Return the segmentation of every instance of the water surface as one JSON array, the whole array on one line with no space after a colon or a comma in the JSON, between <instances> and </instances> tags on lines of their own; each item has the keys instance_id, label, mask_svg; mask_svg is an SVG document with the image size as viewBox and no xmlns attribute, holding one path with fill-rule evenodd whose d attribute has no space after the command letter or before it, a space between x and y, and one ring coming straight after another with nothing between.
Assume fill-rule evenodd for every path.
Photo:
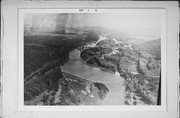
<instances>
[{"instance_id":1,"label":"water surface","mask_svg":"<svg viewBox=\"0 0 180 118\"><path fill-rule=\"evenodd\" d=\"M69 56L70 60L62 66L63 71L66 72L67 72L82 78L88 80L95 82L99 82L105 84L106 86L109 90L109 92L103 101L103 105L120 105L124 104L125 89L123 85L124 79L125 78L120 77L118 72L114 73L110 73L110 72L103 71L98 68L87 65L80 57L80 51L76 49L72 51Z\"/></svg>"}]
</instances>

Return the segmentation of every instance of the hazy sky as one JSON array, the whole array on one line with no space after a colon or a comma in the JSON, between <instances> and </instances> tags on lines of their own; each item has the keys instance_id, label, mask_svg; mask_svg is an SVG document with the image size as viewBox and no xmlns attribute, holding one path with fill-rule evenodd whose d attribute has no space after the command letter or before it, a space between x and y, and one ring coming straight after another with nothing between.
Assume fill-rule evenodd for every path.
<instances>
[{"instance_id":1,"label":"hazy sky","mask_svg":"<svg viewBox=\"0 0 180 118\"><path fill-rule=\"evenodd\" d=\"M157 29L160 28L160 15L158 14L146 14L142 13L136 14L132 13L134 14L127 13L129 14L119 14L115 13L117 14L88 14L84 16L86 16L84 21L86 25L87 24L97 25L105 27L121 29L122 28L153 28Z\"/></svg>"},{"instance_id":2,"label":"hazy sky","mask_svg":"<svg viewBox=\"0 0 180 118\"><path fill-rule=\"evenodd\" d=\"M125 29L129 31L134 32L141 33L143 30L143 33L147 32L147 34L158 35L160 35L161 23L161 15L157 13L121 13L121 14L116 13L112 14L104 13L95 14L91 13L93 14L77 14L72 16L75 17L80 16L77 18L79 18L76 23L81 25L84 26L88 25L89 26L98 26L103 27L117 31L121 31Z\"/></svg>"},{"instance_id":3,"label":"hazy sky","mask_svg":"<svg viewBox=\"0 0 180 118\"><path fill-rule=\"evenodd\" d=\"M135 31L147 29L151 29L152 31L153 32L160 33L161 23L161 15L157 13L153 12L155 13L74 13L64 14L66 13L60 14L61 13L55 14L39 14L33 15L35 14L27 15L25 18L25 22L29 19L33 19L34 17L32 16L36 16L36 19L38 18L41 19L46 19L46 20L40 21L41 24L46 25L53 19L53 23L55 17L59 19L54 23L59 24L67 24L67 26L77 27L88 26L98 26L110 29L117 31L121 31L123 29L127 29L133 31ZM31 21L36 22L36 20L34 20ZM39 24L39 22L36 23Z\"/></svg>"}]
</instances>

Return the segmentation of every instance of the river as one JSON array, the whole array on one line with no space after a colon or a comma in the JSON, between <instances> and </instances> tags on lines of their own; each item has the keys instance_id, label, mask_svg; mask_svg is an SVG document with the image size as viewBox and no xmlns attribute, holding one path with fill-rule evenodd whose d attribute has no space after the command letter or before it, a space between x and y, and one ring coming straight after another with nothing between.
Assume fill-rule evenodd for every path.
<instances>
[{"instance_id":1,"label":"river","mask_svg":"<svg viewBox=\"0 0 180 118\"><path fill-rule=\"evenodd\" d=\"M62 70L65 72L67 72L84 79L89 80L95 82L99 82L105 84L109 90L109 92L105 98L102 102L103 105L122 105L124 104L125 88L123 84L124 80L124 78L120 77L118 72L114 73L112 73L100 70L99 68L93 67L88 65L81 59L80 55L80 51L76 49L72 51L71 51L69 55L69 61L62 66Z\"/></svg>"}]
</instances>

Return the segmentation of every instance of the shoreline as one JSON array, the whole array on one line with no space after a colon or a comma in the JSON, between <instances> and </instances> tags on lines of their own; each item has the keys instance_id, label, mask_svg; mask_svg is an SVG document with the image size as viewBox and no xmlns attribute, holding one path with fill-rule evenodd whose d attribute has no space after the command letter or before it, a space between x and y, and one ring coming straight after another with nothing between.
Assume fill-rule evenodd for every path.
<instances>
[{"instance_id":1,"label":"shoreline","mask_svg":"<svg viewBox=\"0 0 180 118\"><path fill-rule=\"evenodd\" d=\"M91 64L87 64L85 61L85 65L86 64L89 66L93 67L98 68L103 71L109 72L110 73L115 74L117 72L112 71L102 67L95 65Z\"/></svg>"},{"instance_id":2,"label":"shoreline","mask_svg":"<svg viewBox=\"0 0 180 118\"><path fill-rule=\"evenodd\" d=\"M68 72L63 71L61 72L65 75L68 75L72 77L74 78L72 79L78 80L90 82L92 83L94 81L87 80L78 76Z\"/></svg>"}]
</instances>

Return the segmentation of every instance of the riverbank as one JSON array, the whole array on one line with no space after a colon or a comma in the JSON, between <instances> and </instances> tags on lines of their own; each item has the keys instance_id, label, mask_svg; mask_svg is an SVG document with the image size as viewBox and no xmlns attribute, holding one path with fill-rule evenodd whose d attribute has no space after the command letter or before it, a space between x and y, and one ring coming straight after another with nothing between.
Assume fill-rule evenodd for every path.
<instances>
[{"instance_id":1,"label":"riverbank","mask_svg":"<svg viewBox=\"0 0 180 118\"><path fill-rule=\"evenodd\" d=\"M108 72L113 74L117 73L111 70L106 68L105 68L95 65L91 64L87 64L85 61L86 64L93 67L98 68L103 71Z\"/></svg>"},{"instance_id":2,"label":"riverbank","mask_svg":"<svg viewBox=\"0 0 180 118\"><path fill-rule=\"evenodd\" d=\"M124 79L118 76L114 72L104 68L84 63L80 56L80 51L78 47L71 47L71 49L65 50L62 48L56 52L63 52L66 56L66 62L62 64L52 64L52 66L48 64L33 73L29 77L28 82L25 82L25 101L32 101L31 103L26 102L26 103L36 105L91 105L89 104L96 105L124 105L124 96L125 88L123 85ZM34 99L39 100L39 103L33 102ZM54 55L51 51L48 55ZM85 45L84 43L80 46ZM86 42L86 46L87 44L89 42ZM59 55L55 57L62 56Z\"/></svg>"},{"instance_id":3,"label":"riverbank","mask_svg":"<svg viewBox=\"0 0 180 118\"><path fill-rule=\"evenodd\" d=\"M105 98L109 91L107 87L103 84L98 82L92 82L92 81L81 78L66 72L60 72L60 70L53 72L56 70L52 69L51 71L44 75L36 75L36 79L32 79L30 83L26 83L26 86L30 89L25 89L25 105L95 105L102 104L102 100ZM46 87L46 89L41 89L42 87ZM30 86L35 86L31 89ZM47 81L47 76L49 79L49 81ZM58 81L51 81L55 79ZM58 77L55 75L59 74L59 76ZM55 78L53 79L53 74ZM52 87L49 86L53 85L52 86ZM55 88L53 87L56 86Z\"/></svg>"},{"instance_id":4,"label":"riverbank","mask_svg":"<svg viewBox=\"0 0 180 118\"><path fill-rule=\"evenodd\" d=\"M101 105L124 105L125 89L124 84L124 80L118 73L118 75L114 72L113 71L109 71L101 67L89 64L88 64L83 60L81 59L79 54L80 54L78 49L71 51L69 56L72 58L66 63L62 66L63 72L69 73L75 76L85 79L89 81L101 83L105 85L108 88L109 92L102 102ZM77 59L77 56L79 56L79 59Z\"/></svg>"}]
</instances>

